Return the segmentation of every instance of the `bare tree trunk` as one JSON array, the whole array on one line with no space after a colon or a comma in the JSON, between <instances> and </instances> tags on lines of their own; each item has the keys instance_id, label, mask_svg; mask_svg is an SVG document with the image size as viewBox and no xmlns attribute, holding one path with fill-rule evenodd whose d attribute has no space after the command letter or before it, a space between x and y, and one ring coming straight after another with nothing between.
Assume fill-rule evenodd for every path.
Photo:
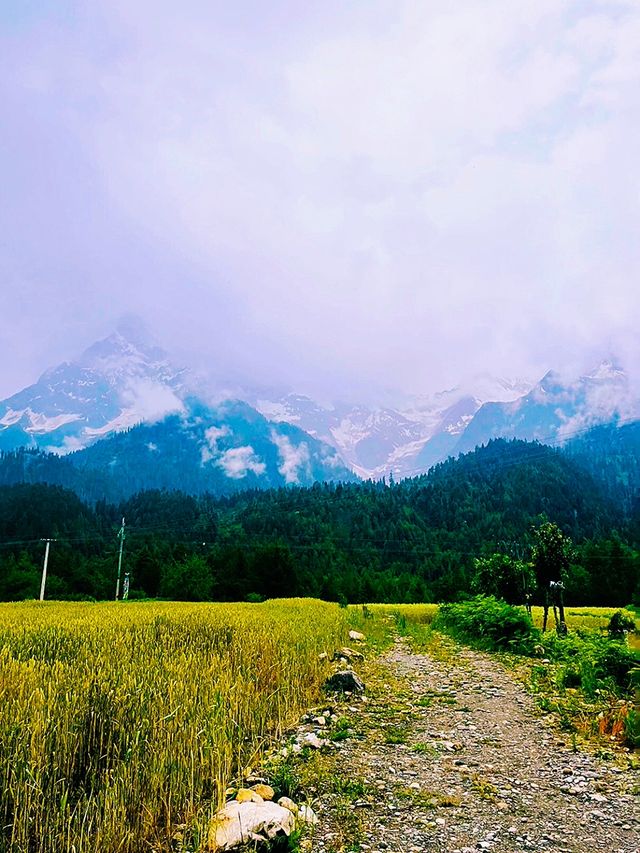
<instances>
[{"instance_id":1,"label":"bare tree trunk","mask_svg":"<svg viewBox=\"0 0 640 853\"><path fill-rule=\"evenodd\" d=\"M558 592L560 621L558 628L558 633L562 636L566 636L567 632L567 627L565 617L563 594L563 590L561 586Z\"/></svg>"},{"instance_id":2,"label":"bare tree trunk","mask_svg":"<svg viewBox=\"0 0 640 853\"><path fill-rule=\"evenodd\" d=\"M562 588L559 592L559 608L560 618L561 622L566 623L564 608L563 593Z\"/></svg>"},{"instance_id":3,"label":"bare tree trunk","mask_svg":"<svg viewBox=\"0 0 640 853\"><path fill-rule=\"evenodd\" d=\"M545 589L544 596L543 607L544 605L543 628L543 633L546 632L548 618L549 604L549 594L547 589Z\"/></svg>"}]
</instances>

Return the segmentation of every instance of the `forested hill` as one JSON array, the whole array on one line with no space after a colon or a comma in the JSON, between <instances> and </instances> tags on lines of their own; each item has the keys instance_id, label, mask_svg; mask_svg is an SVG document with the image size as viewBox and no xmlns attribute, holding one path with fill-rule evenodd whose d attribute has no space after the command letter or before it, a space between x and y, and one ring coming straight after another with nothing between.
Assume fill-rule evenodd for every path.
<instances>
[{"instance_id":1,"label":"forested hill","mask_svg":"<svg viewBox=\"0 0 640 853\"><path fill-rule=\"evenodd\" d=\"M566 455L541 445L498 440L457 460L441 464L424 476L396 483L317 484L308 488L292 487L269 491L249 491L226 497L192 497L176 492L146 491L117 504L99 501L91 507L61 487L22 484L0 487L0 598L24 597L37 594L43 547L39 537L57 537L51 549L49 593L52 597L79 594L104 598L113 596L117 549L117 531L122 515L126 517L125 569L131 573L132 594L194 599L244 599L247 595L274 596L302 594L351 601L448 599L468 590L474 558L497 550L526 555L532 528L544 518L557 522L578 546L569 584L569 602L625 604L637 593L639 571L637 514L625 519L594 478Z\"/></svg>"},{"instance_id":2,"label":"forested hill","mask_svg":"<svg viewBox=\"0 0 640 853\"><path fill-rule=\"evenodd\" d=\"M44 482L72 489L83 499L92 502L99 500L120 501L144 489L180 489L192 495L209 493L226 495L250 488L275 488L289 484L310 485L321 480L354 481L358 477L342 463L335 449L291 424L270 422L253 408L240 402L228 402L214 409L189 400L188 416L169 415L156 423L143 423L104 438L85 448L62 457L34 449L22 449L0 452L0 484L27 482Z\"/></svg>"},{"instance_id":3,"label":"forested hill","mask_svg":"<svg viewBox=\"0 0 640 853\"><path fill-rule=\"evenodd\" d=\"M631 513L640 492L640 422L636 421L621 426L616 423L594 427L565 445L564 451L571 459L579 463L581 467L593 475L597 481L603 485L607 493L622 509L625 514Z\"/></svg>"}]
</instances>

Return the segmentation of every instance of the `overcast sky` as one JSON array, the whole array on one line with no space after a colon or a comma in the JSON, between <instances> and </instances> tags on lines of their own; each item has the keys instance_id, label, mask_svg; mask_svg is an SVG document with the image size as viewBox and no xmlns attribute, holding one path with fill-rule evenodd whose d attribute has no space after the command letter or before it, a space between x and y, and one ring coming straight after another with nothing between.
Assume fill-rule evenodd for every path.
<instances>
[{"instance_id":1,"label":"overcast sky","mask_svg":"<svg viewBox=\"0 0 640 853\"><path fill-rule=\"evenodd\" d=\"M0 5L0 393L3 397L110 331L121 313L144 315L160 342L181 356L260 379L285 380L305 390L399 388L417 391L446 387L478 371L535 377L549 366L580 365L613 350L631 367L637 362L640 319L640 2L555 0L379 0L314 2L219 0L4 0Z\"/></svg>"}]
</instances>

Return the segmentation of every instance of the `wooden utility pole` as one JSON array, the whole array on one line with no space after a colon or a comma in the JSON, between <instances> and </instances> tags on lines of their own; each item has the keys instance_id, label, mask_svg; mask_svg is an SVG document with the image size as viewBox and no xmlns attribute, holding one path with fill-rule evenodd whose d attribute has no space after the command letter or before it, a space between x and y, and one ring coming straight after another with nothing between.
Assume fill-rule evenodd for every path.
<instances>
[{"instance_id":1,"label":"wooden utility pole","mask_svg":"<svg viewBox=\"0 0 640 853\"><path fill-rule=\"evenodd\" d=\"M123 547L125 536L125 517L122 518L122 524L118 536L120 540L117 577L115 600L119 600L120 594L120 586L123 552Z\"/></svg>"}]
</instances>

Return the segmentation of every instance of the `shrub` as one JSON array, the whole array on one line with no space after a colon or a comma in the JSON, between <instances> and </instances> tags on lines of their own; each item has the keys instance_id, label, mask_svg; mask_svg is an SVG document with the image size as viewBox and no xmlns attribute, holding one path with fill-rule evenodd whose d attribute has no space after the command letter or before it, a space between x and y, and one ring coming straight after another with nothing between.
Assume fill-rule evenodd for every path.
<instances>
[{"instance_id":1,"label":"shrub","mask_svg":"<svg viewBox=\"0 0 640 853\"><path fill-rule=\"evenodd\" d=\"M547 655L552 659L565 665L560 674L560 680L564 687L581 687L587 696L593 696L598 689L617 693L629 691L631 679L630 673L638 662L638 656L625 645L586 631L580 631L563 638L549 636L545 638Z\"/></svg>"},{"instance_id":2,"label":"shrub","mask_svg":"<svg viewBox=\"0 0 640 853\"><path fill-rule=\"evenodd\" d=\"M505 602L489 596L479 596L470 600L458 603L442 605L436 618L434 626L466 642L491 650L510 650L526 654L531 653L535 644L539 641L540 633L533 625L532 620L524 609L510 605Z\"/></svg>"},{"instance_id":3,"label":"shrub","mask_svg":"<svg viewBox=\"0 0 640 853\"><path fill-rule=\"evenodd\" d=\"M610 620L607 628L609 635L612 639L622 639L627 634L635 631L636 629L635 621L630 617L624 614L621 610L617 610L612 616Z\"/></svg>"}]
</instances>

